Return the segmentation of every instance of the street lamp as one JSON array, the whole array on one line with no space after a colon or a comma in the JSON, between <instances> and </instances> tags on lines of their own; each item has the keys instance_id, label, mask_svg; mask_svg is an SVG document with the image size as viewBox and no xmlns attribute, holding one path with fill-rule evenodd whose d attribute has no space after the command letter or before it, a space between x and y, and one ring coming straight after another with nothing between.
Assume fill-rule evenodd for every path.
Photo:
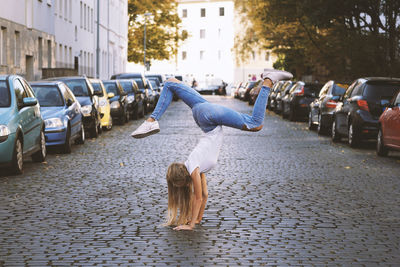
<instances>
[{"instance_id":1,"label":"street lamp","mask_svg":"<svg viewBox=\"0 0 400 267\"><path fill-rule=\"evenodd\" d=\"M146 18L152 15L152 13L145 13L144 16L144 62L143 60L144 66L144 71L146 71L146 64L147 66L146 61Z\"/></svg>"}]
</instances>

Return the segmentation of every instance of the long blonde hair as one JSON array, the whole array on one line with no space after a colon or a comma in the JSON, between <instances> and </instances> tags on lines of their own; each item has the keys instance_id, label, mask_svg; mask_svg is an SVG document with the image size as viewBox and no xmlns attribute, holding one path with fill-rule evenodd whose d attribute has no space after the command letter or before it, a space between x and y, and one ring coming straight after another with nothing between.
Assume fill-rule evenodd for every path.
<instances>
[{"instance_id":1,"label":"long blonde hair","mask_svg":"<svg viewBox=\"0 0 400 267\"><path fill-rule=\"evenodd\" d=\"M168 168L166 177L168 186L168 203L167 218L165 226L186 224L191 217L192 209L192 199L193 195L192 184L192 179L185 165L181 163L172 163ZM179 215L177 214L179 209Z\"/></svg>"}]
</instances>

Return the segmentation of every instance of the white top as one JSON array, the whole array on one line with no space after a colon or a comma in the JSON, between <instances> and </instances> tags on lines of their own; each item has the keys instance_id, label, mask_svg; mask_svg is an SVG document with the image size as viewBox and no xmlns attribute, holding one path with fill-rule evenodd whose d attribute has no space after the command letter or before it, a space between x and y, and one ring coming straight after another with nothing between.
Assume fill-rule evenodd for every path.
<instances>
[{"instance_id":1,"label":"white top","mask_svg":"<svg viewBox=\"0 0 400 267\"><path fill-rule=\"evenodd\" d=\"M222 126L218 126L210 132L205 133L187 159L184 164L191 175L198 166L200 173L204 173L207 172L211 169L216 166L222 143L223 137L223 133Z\"/></svg>"}]
</instances>

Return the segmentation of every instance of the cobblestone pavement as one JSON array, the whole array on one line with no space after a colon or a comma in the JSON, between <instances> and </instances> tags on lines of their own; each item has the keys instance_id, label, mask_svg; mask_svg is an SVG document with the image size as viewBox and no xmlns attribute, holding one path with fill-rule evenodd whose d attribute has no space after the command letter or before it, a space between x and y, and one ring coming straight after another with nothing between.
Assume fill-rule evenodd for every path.
<instances>
[{"instance_id":1,"label":"cobblestone pavement","mask_svg":"<svg viewBox=\"0 0 400 267\"><path fill-rule=\"evenodd\" d=\"M334 145L328 137L320 137L314 132L308 131L305 123L284 121L276 115L268 112L263 131L254 133L225 128L225 139L218 166L207 175L209 187L209 200L202 223L193 232L175 232L170 228L161 226L166 211L167 197L165 174L167 166L173 161L184 161L201 135L191 116L190 110L181 102L173 102L160 123L161 133L145 139L135 140L128 134L142 122L134 121L104 133L96 140L88 140L84 146L74 146L71 155L51 153L44 164L25 163L25 174L17 176L0 175L0 265L9 266L62 266L114 265L129 266L265 266L311 265L322 266L392 266L400 264L400 207L398 203L400 196L400 153L394 153L388 158L376 158L373 145L353 150L343 143ZM247 104L230 98L209 97L210 101L235 108L240 111L250 113L251 109Z\"/></svg>"}]
</instances>

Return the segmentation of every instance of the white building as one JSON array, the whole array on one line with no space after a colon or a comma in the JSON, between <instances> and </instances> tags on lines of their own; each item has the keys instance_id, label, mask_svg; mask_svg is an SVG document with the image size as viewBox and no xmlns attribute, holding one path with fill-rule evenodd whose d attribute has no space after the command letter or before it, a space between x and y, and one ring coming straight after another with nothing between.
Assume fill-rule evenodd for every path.
<instances>
[{"instance_id":1,"label":"white building","mask_svg":"<svg viewBox=\"0 0 400 267\"><path fill-rule=\"evenodd\" d=\"M42 78L42 68L77 68L79 74L96 77L97 23L97 0L2 0L2 7L0 11L1 38L0 45L1 56L0 73L15 73L25 76L29 80L37 80ZM99 41L99 77L106 80L114 73L125 71L127 56L127 31L128 27L127 0L100 0Z\"/></svg>"},{"instance_id":2,"label":"white building","mask_svg":"<svg viewBox=\"0 0 400 267\"><path fill-rule=\"evenodd\" d=\"M151 61L151 72L156 72L165 74L169 74L173 73L182 75L185 81L189 83L195 78L200 84L208 84L222 80L228 83L251 80L254 76L259 80L259 74L263 72L264 68L271 68L276 58L270 51L263 50L258 47L254 47L254 50L248 54L245 62L237 61L234 49L235 41L235 37L244 33L250 24L244 20L242 22L242 16L235 10L234 0L178 0L178 14L182 21L182 29L187 31L189 35L188 39L183 42L178 50L178 56L168 61ZM129 71L143 71L143 65L135 64L129 64Z\"/></svg>"}]
</instances>

